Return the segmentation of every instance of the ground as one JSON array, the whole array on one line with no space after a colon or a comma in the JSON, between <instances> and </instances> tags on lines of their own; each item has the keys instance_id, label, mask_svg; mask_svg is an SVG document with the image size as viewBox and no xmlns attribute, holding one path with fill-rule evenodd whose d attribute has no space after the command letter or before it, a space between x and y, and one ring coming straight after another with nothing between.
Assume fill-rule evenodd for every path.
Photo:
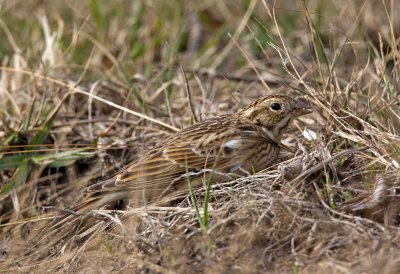
<instances>
[{"instance_id":1,"label":"ground","mask_svg":"<svg viewBox=\"0 0 400 274\"><path fill-rule=\"evenodd\" d=\"M31 273L55 272L182 273L398 273L400 269L398 188L400 184L400 59L399 48L400 26L400 2L387 0L377 1L267 1L261 0L149 1L45 1L3 1L0 6L0 58L1 62L0 81L0 266L3 271ZM72 212L64 228L55 228L48 225L83 198L82 190L87 186L106 179L170 134L199 120L237 111L257 97L268 94L286 94L307 99L313 105L314 112L296 120L284 136L283 143L286 147L276 165L266 170L223 184L212 185L210 196L202 189L155 204L115 211L99 210L93 213L88 234L74 235L75 219Z\"/></svg>"}]
</instances>

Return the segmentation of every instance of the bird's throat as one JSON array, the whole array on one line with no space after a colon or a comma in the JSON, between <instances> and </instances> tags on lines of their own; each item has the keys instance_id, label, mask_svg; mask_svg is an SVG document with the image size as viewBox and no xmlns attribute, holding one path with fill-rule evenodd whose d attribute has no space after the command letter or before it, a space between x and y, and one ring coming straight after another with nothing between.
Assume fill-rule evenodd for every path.
<instances>
[{"instance_id":1,"label":"bird's throat","mask_svg":"<svg viewBox=\"0 0 400 274\"><path fill-rule=\"evenodd\" d=\"M283 119L278 123L271 127L262 127L262 130L265 135L270 139L276 143L279 144L281 140L283 133L290 123L292 119L291 117L285 117L287 118Z\"/></svg>"}]
</instances>

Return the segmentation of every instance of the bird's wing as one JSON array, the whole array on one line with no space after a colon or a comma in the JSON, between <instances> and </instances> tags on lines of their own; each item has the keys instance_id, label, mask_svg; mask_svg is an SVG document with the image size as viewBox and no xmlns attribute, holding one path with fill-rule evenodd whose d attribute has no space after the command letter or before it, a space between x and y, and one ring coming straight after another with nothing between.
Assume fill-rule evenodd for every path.
<instances>
[{"instance_id":1,"label":"bird's wing","mask_svg":"<svg viewBox=\"0 0 400 274\"><path fill-rule=\"evenodd\" d=\"M209 121L203 125L198 125L194 128L189 128L174 136L169 138L120 172L115 179L93 185L87 188L86 192L93 193L114 193L119 192L123 195L124 192L128 192L156 190L163 190L171 186L172 184L184 181L188 174L192 177L205 175L203 174L211 169L224 173L232 172L239 167L242 161L249 160L249 151L253 151L260 141L257 131L246 130L248 131L239 130L226 122L218 124L214 124Z\"/></svg>"}]
</instances>

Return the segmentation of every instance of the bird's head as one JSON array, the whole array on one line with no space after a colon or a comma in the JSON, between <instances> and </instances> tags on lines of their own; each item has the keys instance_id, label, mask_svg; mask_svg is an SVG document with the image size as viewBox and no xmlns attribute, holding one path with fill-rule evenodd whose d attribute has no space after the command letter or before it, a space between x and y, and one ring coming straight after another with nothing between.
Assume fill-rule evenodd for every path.
<instances>
[{"instance_id":1,"label":"bird's head","mask_svg":"<svg viewBox=\"0 0 400 274\"><path fill-rule=\"evenodd\" d=\"M259 127L269 135L269 137L275 141L280 141L282 134L294 117L300 116L312 112L311 108L307 101L301 98L297 99L294 99L288 96L282 95L270 95L268 96L260 97L238 113L238 118L241 123L248 124Z\"/></svg>"}]
</instances>

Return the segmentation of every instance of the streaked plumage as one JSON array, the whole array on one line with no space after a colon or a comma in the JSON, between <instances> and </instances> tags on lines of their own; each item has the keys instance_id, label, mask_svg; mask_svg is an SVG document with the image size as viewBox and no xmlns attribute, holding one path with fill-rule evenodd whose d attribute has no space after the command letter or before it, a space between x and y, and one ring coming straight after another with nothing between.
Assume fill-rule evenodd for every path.
<instances>
[{"instance_id":1,"label":"streaked plumage","mask_svg":"<svg viewBox=\"0 0 400 274\"><path fill-rule=\"evenodd\" d=\"M88 187L84 191L87 195L81 203L71 209L82 219L75 215L67 214L55 219L41 230L33 240L31 250L22 256L21 260L25 260L30 257L46 254L48 248L58 244L64 244L57 252L61 253L77 239L87 238L97 221L89 214L91 210L105 208L113 209L120 200L129 200L133 206L155 201L169 194L184 193L188 191L188 181L194 188L200 186L209 180L213 182L225 182L238 176L255 172L270 166L275 162L279 153L282 134L293 118L310 112L309 106L303 100L295 100L287 96L279 95L261 97L238 113L225 115L205 120L183 130L167 138L125 168L115 176L107 180Z\"/></svg>"},{"instance_id":2,"label":"streaked plumage","mask_svg":"<svg viewBox=\"0 0 400 274\"><path fill-rule=\"evenodd\" d=\"M125 167L122 171L113 178L88 187L85 191L89 197L74 209L78 212L85 212L105 206L111 207L119 200L129 200L135 205L157 200L167 194L188 191L188 179L194 188L200 186L210 179L214 182L223 182L239 175L256 172L273 164L278 156L282 134L294 117L310 112L307 104L301 100L295 100L285 95L274 95L261 97L239 112L234 114L223 115L200 122L169 137L154 147L134 162Z\"/></svg>"}]
</instances>

